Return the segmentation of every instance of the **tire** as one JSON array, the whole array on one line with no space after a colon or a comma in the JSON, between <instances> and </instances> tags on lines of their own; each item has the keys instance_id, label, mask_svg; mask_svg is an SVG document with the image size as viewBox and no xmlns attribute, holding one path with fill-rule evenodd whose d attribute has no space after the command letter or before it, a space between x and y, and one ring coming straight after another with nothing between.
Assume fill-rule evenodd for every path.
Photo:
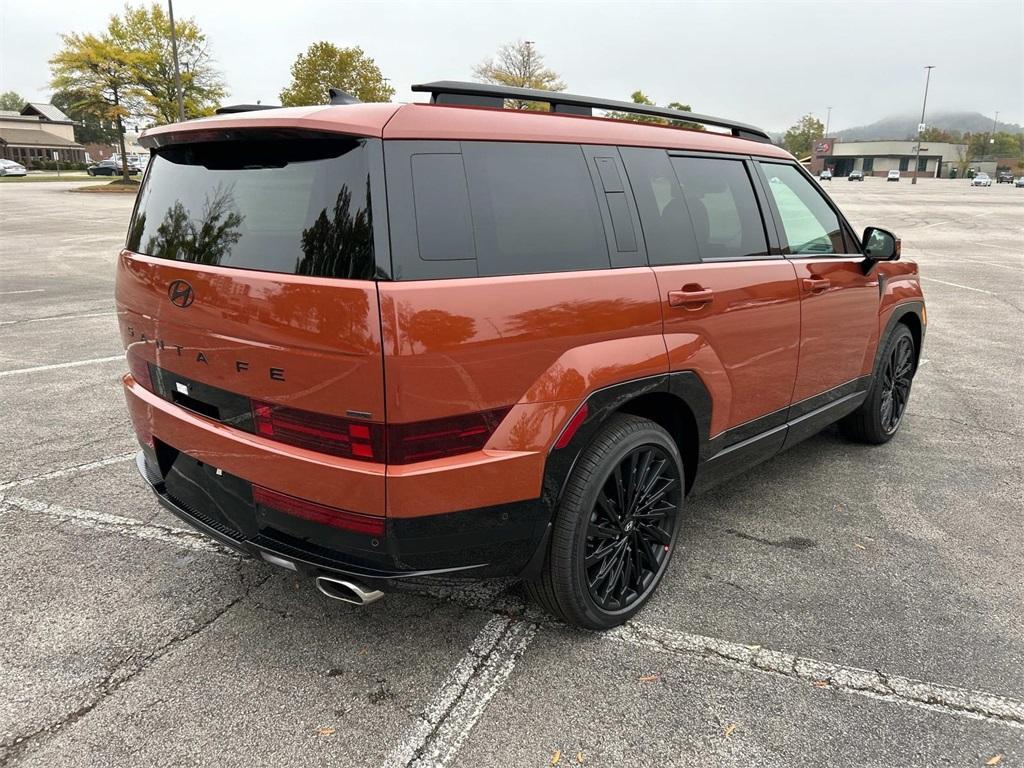
<instances>
[{"instance_id":1,"label":"tire","mask_svg":"<svg viewBox=\"0 0 1024 768\"><path fill-rule=\"evenodd\" d=\"M840 427L847 438L859 442L877 445L886 443L896 434L904 417L916 368L916 351L913 336L907 326L900 322L886 340L868 395L858 409L841 420Z\"/></svg>"},{"instance_id":2,"label":"tire","mask_svg":"<svg viewBox=\"0 0 1024 768\"><path fill-rule=\"evenodd\" d=\"M612 416L578 458L567 483L554 520L549 547L540 577L526 584L527 593L548 612L570 624L589 629L603 630L624 623L643 607L661 581L675 547L681 525L685 475L679 449L670 435L657 424L636 416L621 414ZM638 519L629 509L654 504L654 508ZM625 507L627 515L618 514Z\"/></svg>"},{"instance_id":3,"label":"tire","mask_svg":"<svg viewBox=\"0 0 1024 768\"><path fill-rule=\"evenodd\" d=\"M94 171L90 170L87 170L87 175L91 177L93 177L96 175Z\"/></svg>"}]
</instances>

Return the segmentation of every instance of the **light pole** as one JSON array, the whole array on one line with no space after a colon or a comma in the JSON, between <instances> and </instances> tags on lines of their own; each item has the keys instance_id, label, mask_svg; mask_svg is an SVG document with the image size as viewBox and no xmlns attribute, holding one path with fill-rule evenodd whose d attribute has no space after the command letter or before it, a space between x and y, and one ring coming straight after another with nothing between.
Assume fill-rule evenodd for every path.
<instances>
[{"instance_id":1,"label":"light pole","mask_svg":"<svg viewBox=\"0 0 1024 768\"><path fill-rule=\"evenodd\" d=\"M169 17L172 47L172 52L176 94L179 121L184 122L185 119L183 97L178 58L178 52L176 32L173 11L173 0L168 0Z\"/></svg>"},{"instance_id":2,"label":"light pole","mask_svg":"<svg viewBox=\"0 0 1024 768\"><path fill-rule=\"evenodd\" d=\"M917 134L917 142L914 173L912 179L912 185L916 185L919 170L919 161L921 145L922 140L921 136L924 129L924 122L928 91L930 80L930 73L935 65L927 65L925 68L927 72L922 111Z\"/></svg>"},{"instance_id":3,"label":"light pole","mask_svg":"<svg viewBox=\"0 0 1024 768\"><path fill-rule=\"evenodd\" d=\"M995 156L994 144L995 142L995 136L997 129L998 116L999 112L996 110L995 115L993 122L993 126L991 134L989 138L988 144L993 145L993 155ZM982 160L984 160L988 153L983 152Z\"/></svg>"},{"instance_id":4,"label":"light pole","mask_svg":"<svg viewBox=\"0 0 1024 768\"><path fill-rule=\"evenodd\" d=\"M832 109L832 105L827 108L827 116L825 128L825 133L823 138L828 138L829 134L830 118Z\"/></svg>"}]
</instances>

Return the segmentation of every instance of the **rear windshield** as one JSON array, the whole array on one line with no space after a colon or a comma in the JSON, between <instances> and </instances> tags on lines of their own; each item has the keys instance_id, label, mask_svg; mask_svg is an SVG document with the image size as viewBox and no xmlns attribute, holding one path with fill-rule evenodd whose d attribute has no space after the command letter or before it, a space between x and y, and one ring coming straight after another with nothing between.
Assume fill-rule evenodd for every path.
<instances>
[{"instance_id":1,"label":"rear windshield","mask_svg":"<svg viewBox=\"0 0 1024 768\"><path fill-rule=\"evenodd\" d=\"M192 263L322 277L373 279L374 263L367 150L362 140L305 138L292 140L228 141L175 145L155 151L129 232L127 248L138 253Z\"/></svg>"}]
</instances>

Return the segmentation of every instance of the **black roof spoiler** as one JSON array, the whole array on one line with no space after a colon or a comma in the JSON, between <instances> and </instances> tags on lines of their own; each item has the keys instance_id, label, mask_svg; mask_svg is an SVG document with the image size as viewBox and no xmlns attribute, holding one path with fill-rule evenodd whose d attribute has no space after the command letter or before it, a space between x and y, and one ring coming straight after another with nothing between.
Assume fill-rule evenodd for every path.
<instances>
[{"instance_id":1,"label":"black roof spoiler","mask_svg":"<svg viewBox=\"0 0 1024 768\"><path fill-rule=\"evenodd\" d=\"M596 109L646 115L696 123L728 129L733 136L763 143L771 143L771 137L763 130L753 126L726 119L657 106L617 101L544 90L455 81L438 81L411 86L411 91L431 93L431 103L438 104L475 106L503 109L506 98L550 104L552 112L591 116Z\"/></svg>"},{"instance_id":2,"label":"black roof spoiler","mask_svg":"<svg viewBox=\"0 0 1024 768\"><path fill-rule=\"evenodd\" d=\"M281 105L245 104L229 105L220 107L215 110L215 114L232 114L263 110L278 109L282 108ZM361 103L360 100L351 94L335 87L329 88L329 105L344 105Z\"/></svg>"}]
</instances>

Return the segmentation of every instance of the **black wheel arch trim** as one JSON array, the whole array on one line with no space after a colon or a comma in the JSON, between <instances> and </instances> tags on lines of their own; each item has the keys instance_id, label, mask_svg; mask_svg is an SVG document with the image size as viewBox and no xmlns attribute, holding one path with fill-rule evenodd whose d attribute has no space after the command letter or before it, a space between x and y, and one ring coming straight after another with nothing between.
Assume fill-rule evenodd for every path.
<instances>
[{"instance_id":1,"label":"black wheel arch trim","mask_svg":"<svg viewBox=\"0 0 1024 768\"><path fill-rule=\"evenodd\" d=\"M915 315L920 332L920 338L915 340L916 344L914 363L915 372L919 363L926 331L926 326L924 318L925 306L923 300L908 300L895 305L885 327L879 335L872 366L872 374L877 373L885 343L890 336L897 324L903 323L907 315Z\"/></svg>"}]
</instances>

